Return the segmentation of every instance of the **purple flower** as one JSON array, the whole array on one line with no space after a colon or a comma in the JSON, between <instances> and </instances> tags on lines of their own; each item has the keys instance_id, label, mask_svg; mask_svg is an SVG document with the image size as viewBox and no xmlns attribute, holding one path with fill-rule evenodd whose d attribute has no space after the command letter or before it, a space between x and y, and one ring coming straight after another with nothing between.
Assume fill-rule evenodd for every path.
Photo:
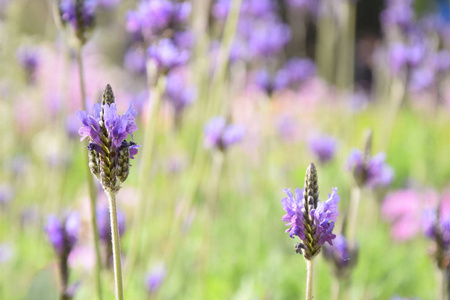
<instances>
[{"instance_id":1,"label":"purple flower","mask_svg":"<svg viewBox=\"0 0 450 300\"><path fill-rule=\"evenodd\" d=\"M288 60L283 68L277 72L275 79L274 85L275 89L283 89L289 87L296 87L300 84L309 79L315 75L316 70L314 62L309 59L301 58L293 58Z\"/></svg>"},{"instance_id":2,"label":"purple flower","mask_svg":"<svg viewBox=\"0 0 450 300\"><path fill-rule=\"evenodd\" d=\"M105 205L98 205L96 210L97 222L99 237L103 242L107 243L111 243L111 235L110 216L108 207ZM119 233L120 237L124 234L125 230L125 216L122 211L118 210L117 213Z\"/></svg>"},{"instance_id":3,"label":"purple flower","mask_svg":"<svg viewBox=\"0 0 450 300\"><path fill-rule=\"evenodd\" d=\"M170 102L173 106L176 113L180 113L195 100L196 95L196 91L194 87L187 85L186 80L180 72L171 71L167 76L166 94Z\"/></svg>"},{"instance_id":4,"label":"purple flower","mask_svg":"<svg viewBox=\"0 0 450 300\"><path fill-rule=\"evenodd\" d=\"M388 29L394 26L397 26L404 29L408 28L414 21L414 11L412 5L412 0L391 0L387 2L387 6L385 10L381 14L381 21L387 30Z\"/></svg>"},{"instance_id":5,"label":"purple flower","mask_svg":"<svg viewBox=\"0 0 450 300\"><path fill-rule=\"evenodd\" d=\"M85 111L78 111L77 116L81 121L83 125L79 130L82 140L89 136L88 154L89 160L89 168L92 174L96 176L104 189L115 193L119 191L121 184L128 178L130 166L129 158L133 159L137 152L138 145L132 141L126 141L129 134L133 140L133 134L138 128L135 119L137 112L133 107L133 103L131 103L128 109L123 115L119 115L117 111L114 94L110 85L107 85L102 97L102 104L94 104L92 116Z\"/></svg>"},{"instance_id":6,"label":"purple flower","mask_svg":"<svg viewBox=\"0 0 450 300\"><path fill-rule=\"evenodd\" d=\"M435 82L435 72L432 68L420 68L416 69L412 72L409 84L409 89L413 92L419 92L424 91L432 87Z\"/></svg>"},{"instance_id":7,"label":"purple flower","mask_svg":"<svg viewBox=\"0 0 450 300\"><path fill-rule=\"evenodd\" d=\"M312 224L317 228L313 238L316 241L319 248L326 242L333 246L332 240L336 237L332 232L334 225L337 220L338 212L338 203L341 199L337 193L337 188L333 188L331 193L327 201L318 202L317 207L311 210L307 220L305 220L303 199L304 193L302 189L296 189L294 197L289 188L284 190L288 197L283 199L282 200L282 205L286 213L281 219L286 222L286 226L290 227L286 230L292 239L296 235L302 240L306 240L306 231L304 223L308 222Z\"/></svg>"},{"instance_id":8,"label":"purple flower","mask_svg":"<svg viewBox=\"0 0 450 300\"><path fill-rule=\"evenodd\" d=\"M324 163L330 161L334 156L336 149L336 142L335 138L328 136L315 136L310 139L310 148L312 152L316 155L321 163Z\"/></svg>"},{"instance_id":9,"label":"purple flower","mask_svg":"<svg viewBox=\"0 0 450 300\"><path fill-rule=\"evenodd\" d=\"M394 172L392 168L385 163L385 153L380 153L372 157L364 157L363 153L359 149L354 149L351 153L348 159L347 164L347 169L352 172L355 179L357 183L361 186L366 186L372 188L389 185L392 181L394 176Z\"/></svg>"},{"instance_id":10,"label":"purple flower","mask_svg":"<svg viewBox=\"0 0 450 300\"><path fill-rule=\"evenodd\" d=\"M342 278L347 277L350 273L351 268L356 264L358 250L357 246L355 249L350 249L346 239L343 235L337 235L334 241L333 246L326 244L323 247L323 254L325 259L330 262L333 266L333 270L337 277Z\"/></svg>"},{"instance_id":11,"label":"purple flower","mask_svg":"<svg viewBox=\"0 0 450 300\"><path fill-rule=\"evenodd\" d=\"M95 12L97 5L97 0L85 0L81 2L81 6L76 6L78 5L76 0L60 0L59 7L61 18L64 25L69 24L74 31L78 39L83 43L86 41L85 32L89 29L94 25Z\"/></svg>"},{"instance_id":12,"label":"purple flower","mask_svg":"<svg viewBox=\"0 0 450 300\"><path fill-rule=\"evenodd\" d=\"M188 51L184 49L180 49L176 46L172 40L168 39L161 39L157 45L150 46L147 51L150 58L154 59L157 64L159 68L167 72L171 69L181 66L187 63L190 55Z\"/></svg>"},{"instance_id":13,"label":"purple flower","mask_svg":"<svg viewBox=\"0 0 450 300\"><path fill-rule=\"evenodd\" d=\"M146 285L148 293L152 294L156 293L163 283L167 273L166 267L161 263L152 268L152 270L147 274L146 281Z\"/></svg>"},{"instance_id":14,"label":"purple flower","mask_svg":"<svg viewBox=\"0 0 450 300\"><path fill-rule=\"evenodd\" d=\"M129 11L127 14L127 30L132 33L140 35L149 41L150 41L167 29L179 30L188 19L190 16L192 8L189 2L176 3L166 0L142 0L135 11Z\"/></svg>"},{"instance_id":15,"label":"purple flower","mask_svg":"<svg viewBox=\"0 0 450 300\"><path fill-rule=\"evenodd\" d=\"M108 136L111 140L113 149L121 146L123 141L127 138L129 133L133 137L133 132L137 131L137 126L135 122L135 117L138 113L132 107L132 102L124 115L119 116L117 112L116 104L104 104L104 114L105 126L107 130ZM80 140L84 140L86 137L90 137L97 146L101 143L100 138L101 131L100 124L100 113L101 109L100 104L95 103L93 107L93 115L89 115L86 111L78 111L77 116L84 125L78 131L81 136ZM100 148L94 146L93 146L96 151Z\"/></svg>"},{"instance_id":16,"label":"purple flower","mask_svg":"<svg viewBox=\"0 0 450 300\"><path fill-rule=\"evenodd\" d=\"M68 255L73 248L76 243L78 239L80 223L80 219L78 213L70 213L65 219L61 221L57 217L52 215L48 217L47 222L45 229L49 240L56 252L60 256Z\"/></svg>"},{"instance_id":17,"label":"purple flower","mask_svg":"<svg viewBox=\"0 0 450 300\"><path fill-rule=\"evenodd\" d=\"M248 42L250 53L254 56L261 56L263 57L276 54L285 46L290 39L291 35L290 30L288 26L284 24L279 22L273 21L270 19L266 22L262 22L259 24L253 26Z\"/></svg>"},{"instance_id":18,"label":"purple flower","mask_svg":"<svg viewBox=\"0 0 450 300\"><path fill-rule=\"evenodd\" d=\"M207 148L216 148L221 150L225 150L232 145L241 141L245 133L244 127L240 125L227 124L226 120L222 117L215 117L209 121L206 125L204 130L205 136L204 142Z\"/></svg>"},{"instance_id":19,"label":"purple flower","mask_svg":"<svg viewBox=\"0 0 450 300\"><path fill-rule=\"evenodd\" d=\"M14 195L14 191L12 187L10 185L6 184L0 184L0 207L3 206L5 206L13 199Z\"/></svg>"},{"instance_id":20,"label":"purple flower","mask_svg":"<svg viewBox=\"0 0 450 300\"><path fill-rule=\"evenodd\" d=\"M35 81L36 71L40 64L40 57L37 49L35 48L21 46L23 47L18 48L16 52L16 58L18 62L21 66L26 72L31 82Z\"/></svg>"}]
</instances>

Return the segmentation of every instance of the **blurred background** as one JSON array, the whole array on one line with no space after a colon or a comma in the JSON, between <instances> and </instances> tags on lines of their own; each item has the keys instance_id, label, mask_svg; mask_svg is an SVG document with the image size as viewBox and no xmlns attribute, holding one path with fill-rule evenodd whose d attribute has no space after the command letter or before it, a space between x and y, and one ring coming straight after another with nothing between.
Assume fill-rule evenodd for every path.
<instances>
[{"instance_id":1,"label":"blurred background","mask_svg":"<svg viewBox=\"0 0 450 300\"><path fill-rule=\"evenodd\" d=\"M111 84L120 115L133 103L139 129L132 140L142 146L132 162L129 177L117 196L120 224L125 299L288 299L304 297L306 272L303 259L295 250L281 218L285 213L281 204L284 188L303 188L306 166L314 161L318 171L321 201L336 187L341 198L335 233L347 233L352 193L358 188L360 196L354 247L359 251L345 275L340 274L342 255L334 262L317 257L314 286L316 299L438 299L447 285L447 245L436 244L436 235L424 229L424 214L433 208L444 223L450 215L450 2L446 0L207 0L183 1L155 0L80 0L83 23L74 22L69 0L0 0L0 281L0 299L58 299L61 289L57 254L48 225L50 217L65 220L75 212L80 222L68 259L70 299L95 299L95 258L86 170L87 141L80 142L78 130L82 125L75 112L82 110L92 111L92 105L99 102L106 85ZM106 196L97 184L97 221L100 237L102 287L105 300L114 296ZM372 182L360 182L358 164L348 158L358 148L367 156L360 168L367 168L372 155L378 168ZM80 74L85 87L85 104L80 84ZM439 259L436 249L444 251ZM373 134L368 143L368 130Z\"/></svg>"}]
</instances>

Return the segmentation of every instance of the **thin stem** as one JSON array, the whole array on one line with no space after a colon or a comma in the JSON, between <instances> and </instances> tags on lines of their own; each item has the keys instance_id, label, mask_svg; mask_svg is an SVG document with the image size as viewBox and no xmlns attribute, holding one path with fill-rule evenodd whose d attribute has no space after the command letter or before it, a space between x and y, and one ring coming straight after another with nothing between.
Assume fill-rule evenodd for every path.
<instances>
[{"instance_id":1,"label":"thin stem","mask_svg":"<svg viewBox=\"0 0 450 300\"><path fill-rule=\"evenodd\" d=\"M113 250L114 273L115 285L115 290L116 300L123 300L122 274L121 267L120 237L119 234L118 221L115 196L113 192L104 190L108 198L110 214L111 228L111 234Z\"/></svg>"},{"instance_id":2,"label":"thin stem","mask_svg":"<svg viewBox=\"0 0 450 300\"><path fill-rule=\"evenodd\" d=\"M359 204L361 196L361 190L358 186L354 186L352 189L351 194L351 205L350 207L347 231L347 236L349 245L352 250L356 245L356 230L357 226L358 212Z\"/></svg>"},{"instance_id":3,"label":"thin stem","mask_svg":"<svg viewBox=\"0 0 450 300\"><path fill-rule=\"evenodd\" d=\"M126 281L128 282L129 269L133 269L139 255L140 249L140 234L143 221L146 217L147 208L151 203L145 198L148 197L147 190L148 176L152 163L152 157L157 126L158 113L160 109L161 99L166 87L166 77L162 75L156 79L155 87L150 94L150 98L146 113L146 124L144 132L144 136L141 159L141 165L139 171L139 175L138 188L139 192L135 215L137 216L133 225L134 229L130 241L130 252L128 258L127 268L126 272L127 276ZM152 77L151 67L149 62L147 69L148 77Z\"/></svg>"},{"instance_id":4,"label":"thin stem","mask_svg":"<svg viewBox=\"0 0 450 300\"><path fill-rule=\"evenodd\" d=\"M96 211L97 195L93 177L90 171L89 166L89 159L87 153L85 156L86 162L84 163L85 167L86 174L86 178L88 185L89 197L90 201L91 223L94 242L95 254L96 258L95 269L95 276L97 292L97 296L99 300L103 299L102 298L101 269L101 260L99 239L98 232L96 216ZM87 111L86 106L86 97L84 79L84 73L83 68L82 57L81 53L82 47L80 46L77 50L77 61L79 72L79 79L82 102L82 109Z\"/></svg>"},{"instance_id":5,"label":"thin stem","mask_svg":"<svg viewBox=\"0 0 450 300\"><path fill-rule=\"evenodd\" d=\"M331 291L330 300L337 300L339 299L340 285L340 279L335 276L333 276L332 286Z\"/></svg>"},{"instance_id":6,"label":"thin stem","mask_svg":"<svg viewBox=\"0 0 450 300\"><path fill-rule=\"evenodd\" d=\"M313 279L314 263L314 259L310 259L312 260L306 260L307 272L306 292L306 300L312 300L313 298L312 294L313 288Z\"/></svg>"}]
</instances>

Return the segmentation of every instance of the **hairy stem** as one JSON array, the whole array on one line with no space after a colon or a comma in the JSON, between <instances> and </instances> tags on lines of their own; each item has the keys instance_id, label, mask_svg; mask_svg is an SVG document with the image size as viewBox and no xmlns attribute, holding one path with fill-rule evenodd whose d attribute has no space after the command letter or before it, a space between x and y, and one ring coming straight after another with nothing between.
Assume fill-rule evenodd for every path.
<instances>
[{"instance_id":1,"label":"hairy stem","mask_svg":"<svg viewBox=\"0 0 450 300\"><path fill-rule=\"evenodd\" d=\"M98 232L96 216L96 211L97 195L95 187L94 180L89 168L89 161L88 154L85 155L86 160L85 164L86 177L88 185L89 197L90 200L91 224L94 242L95 254L96 258L95 269L95 275L97 294L97 298L100 300L102 299L101 269L101 260L99 239ZM87 111L86 104L86 97L84 79L84 75L82 58L81 51L83 47L79 46L76 53L77 59L80 88L82 104L82 109Z\"/></svg>"},{"instance_id":2,"label":"hairy stem","mask_svg":"<svg viewBox=\"0 0 450 300\"><path fill-rule=\"evenodd\" d=\"M307 271L306 293L306 300L312 300L313 298L312 294L313 288L313 279L314 263L314 259L309 259L311 260L304 260L306 261Z\"/></svg>"},{"instance_id":3,"label":"hairy stem","mask_svg":"<svg viewBox=\"0 0 450 300\"><path fill-rule=\"evenodd\" d=\"M108 199L109 205L110 216L111 226L111 234L113 250L113 261L115 285L115 290L116 300L123 300L122 274L121 267L120 237L119 234L118 221L116 205L115 194L110 191L105 191Z\"/></svg>"}]
</instances>

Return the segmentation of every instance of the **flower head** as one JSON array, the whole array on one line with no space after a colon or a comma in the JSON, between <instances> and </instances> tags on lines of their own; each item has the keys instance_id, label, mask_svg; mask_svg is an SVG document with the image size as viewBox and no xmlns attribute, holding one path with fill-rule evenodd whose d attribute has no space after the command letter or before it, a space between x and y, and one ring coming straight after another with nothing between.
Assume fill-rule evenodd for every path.
<instances>
[{"instance_id":1,"label":"flower head","mask_svg":"<svg viewBox=\"0 0 450 300\"><path fill-rule=\"evenodd\" d=\"M45 229L48 238L53 247L58 255L62 257L67 257L75 245L78 239L80 223L80 219L78 213L70 213L65 219L61 220L56 217L52 215L48 217L47 222Z\"/></svg>"},{"instance_id":2,"label":"flower head","mask_svg":"<svg viewBox=\"0 0 450 300\"><path fill-rule=\"evenodd\" d=\"M161 263L152 268L152 269L148 274L146 278L146 285L148 293L152 294L156 293L162 284L166 276L167 271L165 266Z\"/></svg>"},{"instance_id":3,"label":"flower head","mask_svg":"<svg viewBox=\"0 0 450 300\"><path fill-rule=\"evenodd\" d=\"M133 159L137 152L138 145L131 141L126 141L129 134L133 140L133 134L138 128L135 122L135 118L137 114L136 110L130 105L127 111L122 115L118 114L111 86L107 85L103 97L102 104L94 104L92 116L85 111L78 111L77 115L83 125L78 131L82 140L88 137L90 142L88 146L89 154L89 166L92 172L99 180L104 188L116 192L120 189L120 184L125 181L128 176L130 164L129 159Z\"/></svg>"},{"instance_id":4,"label":"flower head","mask_svg":"<svg viewBox=\"0 0 450 300\"><path fill-rule=\"evenodd\" d=\"M147 53L149 57L153 59L156 63L159 69L163 71L163 72L167 72L172 69L186 64L188 60L190 55L188 50L182 49L175 44L172 39L161 39L157 45L153 45L148 48Z\"/></svg>"},{"instance_id":5,"label":"flower head","mask_svg":"<svg viewBox=\"0 0 450 300\"><path fill-rule=\"evenodd\" d=\"M18 48L16 52L16 58L21 67L24 69L27 75L29 83L33 83L35 80L35 78L37 70L40 64L40 58L39 53L36 48L27 47L23 47L25 46Z\"/></svg>"},{"instance_id":6,"label":"flower head","mask_svg":"<svg viewBox=\"0 0 450 300\"><path fill-rule=\"evenodd\" d=\"M207 148L216 148L223 151L232 145L241 141L245 134L245 130L243 126L234 124L228 124L226 120L222 117L215 117L209 121L206 125L204 130L205 136L204 142Z\"/></svg>"},{"instance_id":7,"label":"flower head","mask_svg":"<svg viewBox=\"0 0 450 300\"><path fill-rule=\"evenodd\" d=\"M348 276L351 268L355 265L357 257L358 252L358 248L354 249L350 249L346 239L343 235L337 235L334 241L333 246L325 244L323 248L323 254L326 260L333 264L333 270L336 275L341 278Z\"/></svg>"},{"instance_id":8,"label":"flower head","mask_svg":"<svg viewBox=\"0 0 450 300\"><path fill-rule=\"evenodd\" d=\"M365 156L360 150L354 149L351 153L348 159L347 164L347 169L352 172L355 179L358 185L373 188L381 186L385 186L389 185L392 181L394 176L394 172L392 168L385 163L385 153L379 153L372 157Z\"/></svg>"},{"instance_id":9,"label":"flower head","mask_svg":"<svg viewBox=\"0 0 450 300\"><path fill-rule=\"evenodd\" d=\"M297 235L303 242L300 246L306 259L311 259L320 252L321 247L327 242L331 245L336 237L332 232L338 215L338 203L341 199L337 193L337 188L333 188L328 200L324 202L320 202L318 198L319 194L317 180L317 172L313 163L311 163L306 172L305 186L303 190L296 189L294 197L289 188L284 190L288 197L281 200L282 205L286 213L281 219L290 227L286 230L292 239Z\"/></svg>"},{"instance_id":10,"label":"flower head","mask_svg":"<svg viewBox=\"0 0 450 300\"><path fill-rule=\"evenodd\" d=\"M315 136L310 139L310 147L311 151L315 154L321 163L324 163L330 161L334 156L336 149L336 141L333 137L327 136Z\"/></svg>"},{"instance_id":11,"label":"flower head","mask_svg":"<svg viewBox=\"0 0 450 300\"><path fill-rule=\"evenodd\" d=\"M97 0L59 0L59 7L60 17L64 26L70 26L78 40L83 44L87 41L86 33L92 29L94 25L95 16L95 12L97 5Z\"/></svg>"}]
</instances>

